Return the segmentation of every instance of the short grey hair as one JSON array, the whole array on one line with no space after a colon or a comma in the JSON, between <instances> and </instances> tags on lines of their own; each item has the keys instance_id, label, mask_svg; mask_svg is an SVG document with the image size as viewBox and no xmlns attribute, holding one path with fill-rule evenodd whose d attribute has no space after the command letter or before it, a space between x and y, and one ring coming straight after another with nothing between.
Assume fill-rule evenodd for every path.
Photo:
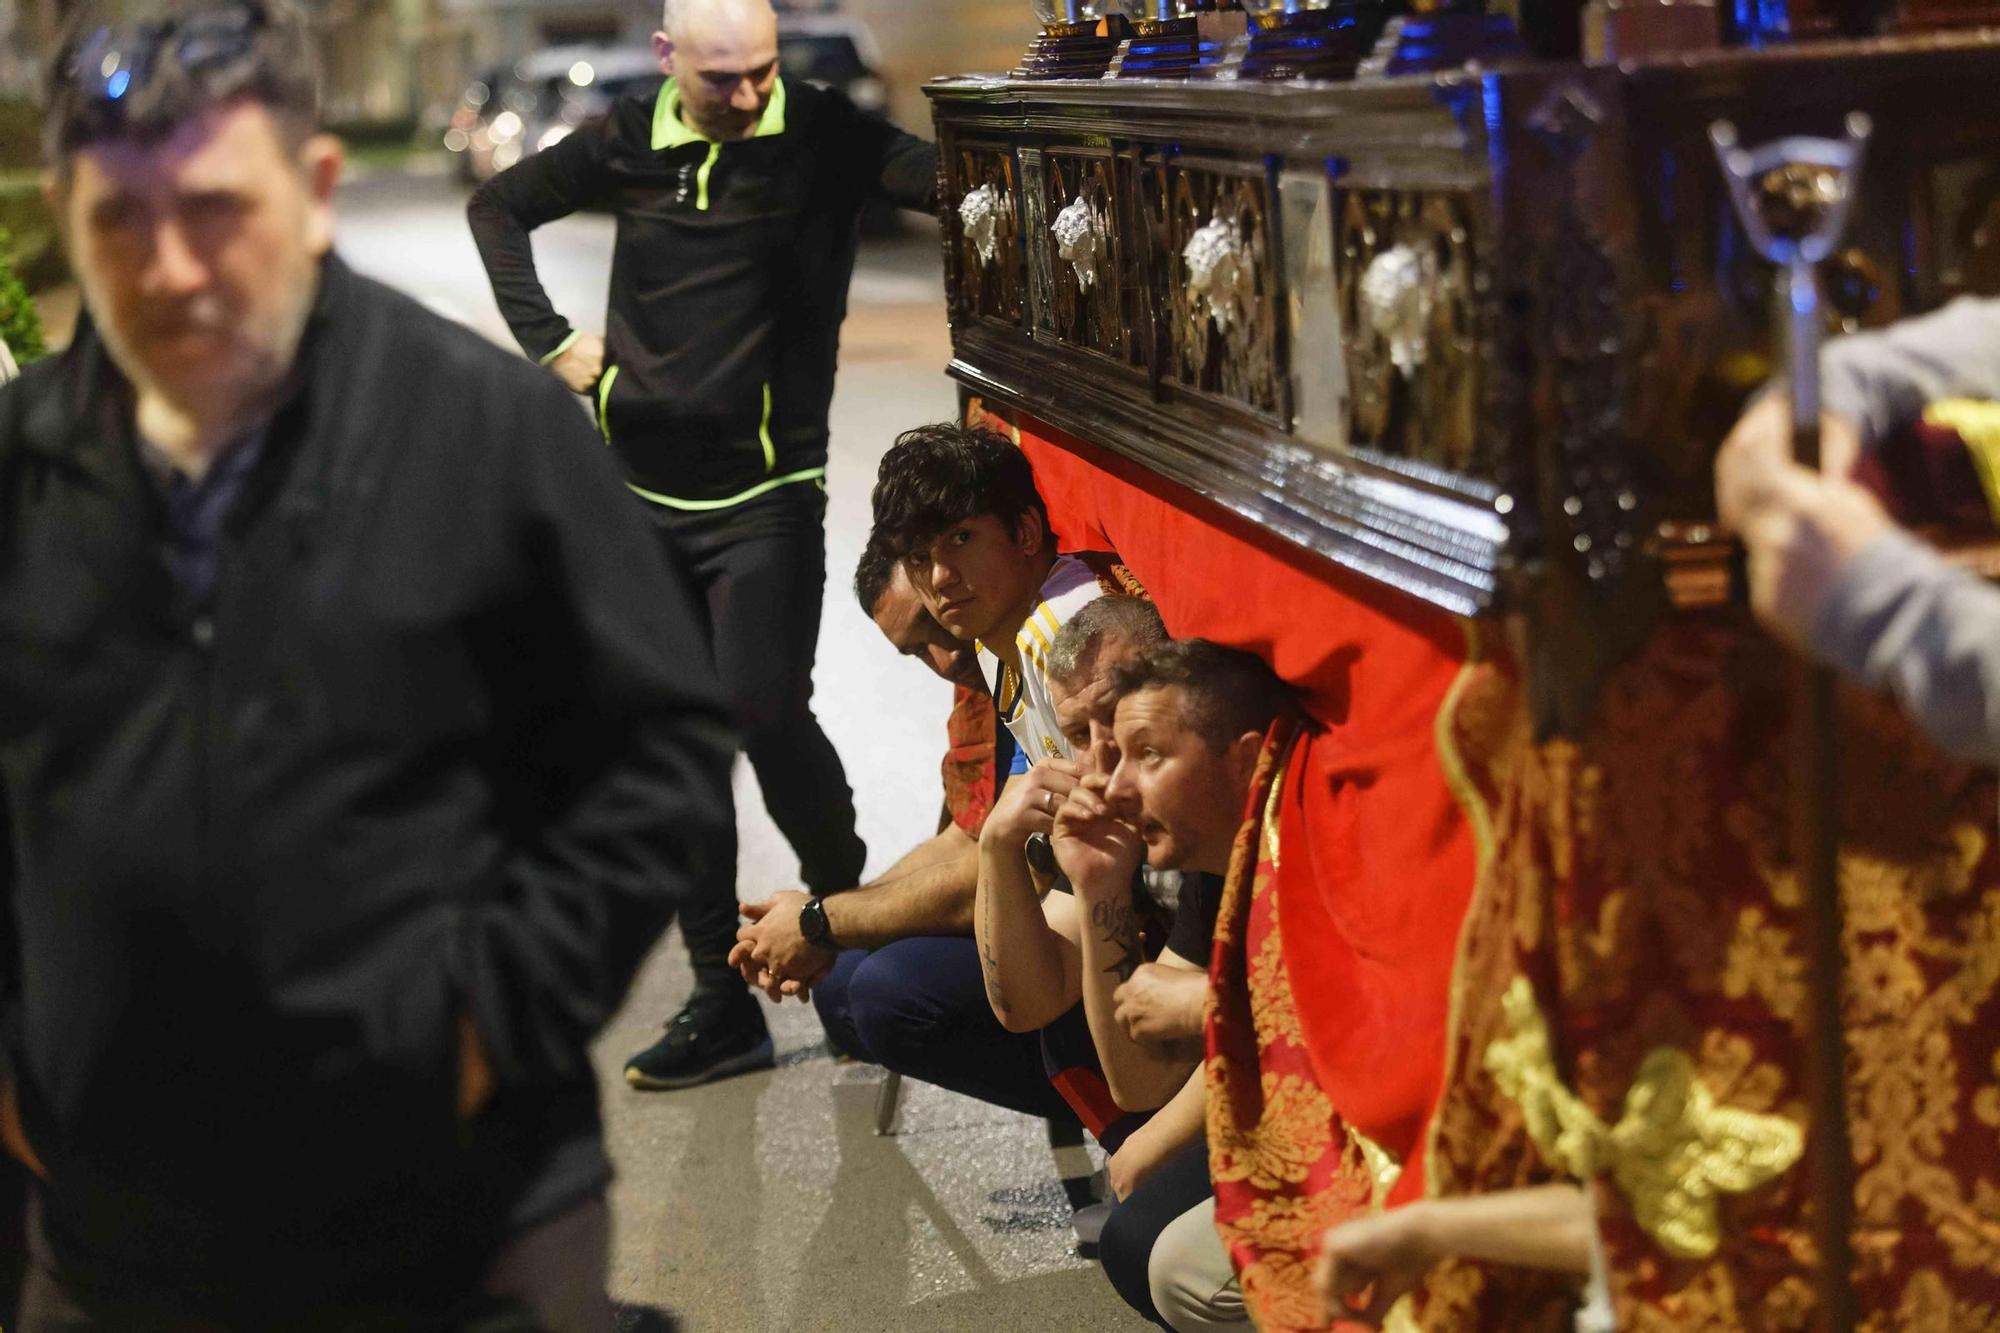
<instances>
[{"instance_id":1,"label":"short grey hair","mask_svg":"<svg viewBox=\"0 0 2000 1333\"><path fill-rule=\"evenodd\" d=\"M1131 648L1144 650L1170 641L1158 608L1148 599L1126 595L1108 594L1086 604L1062 626L1050 647L1046 661L1046 676L1053 681L1069 685L1094 669L1106 636L1119 638Z\"/></svg>"}]
</instances>

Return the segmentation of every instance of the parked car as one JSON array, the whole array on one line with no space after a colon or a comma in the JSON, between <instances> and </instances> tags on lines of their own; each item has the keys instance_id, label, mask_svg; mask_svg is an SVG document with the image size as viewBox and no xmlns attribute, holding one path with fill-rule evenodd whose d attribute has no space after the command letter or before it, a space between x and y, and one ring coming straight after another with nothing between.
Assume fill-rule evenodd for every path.
<instances>
[{"instance_id":1,"label":"parked car","mask_svg":"<svg viewBox=\"0 0 2000 1333\"><path fill-rule=\"evenodd\" d=\"M650 50L592 46L560 46L535 53L509 66L498 66L483 72L467 86L443 136L444 146L458 157L460 173L467 181L482 182L532 153L551 146L626 92L662 82Z\"/></svg>"},{"instance_id":2,"label":"parked car","mask_svg":"<svg viewBox=\"0 0 2000 1333\"><path fill-rule=\"evenodd\" d=\"M645 47L569 45L534 53L513 64L485 70L465 88L443 137L444 146L457 157L461 177L474 183L486 180L532 153L550 146L629 92L651 96L663 80L651 51ZM781 72L788 79L816 82L843 90L860 108L877 115L887 112L887 89L877 73L880 59L864 26L851 19L827 14L785 14L780 18L779 55Z\"/></svg>"}]
</instances>

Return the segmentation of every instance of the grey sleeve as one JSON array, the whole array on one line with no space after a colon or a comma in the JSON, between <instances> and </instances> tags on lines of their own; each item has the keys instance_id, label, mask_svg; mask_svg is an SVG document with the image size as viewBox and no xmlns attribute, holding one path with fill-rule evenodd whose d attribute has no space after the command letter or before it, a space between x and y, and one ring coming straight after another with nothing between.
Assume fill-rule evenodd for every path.
<instances>
[{"instance_id":1,"label":"grey sleeve","mask_svg":"<svg viewBox=\"0 0 2000 1333\"><path fill-rule=\"evenodd\" d=\"M1893 694L1933 741L1953 754L1982 763L2000 763L2000 589L1946 563L1933 549L1897 530L1874 540L1849 566L1834 585L1812 629L1812 650L1843 673Z\"/></svg>"},{"instance_id":2,"label":"grey sleeve","mask_svg":"<svg viewBox=\"0 0 2000 1333\"><path fill-rule=\"evenodd\" d=\"M1821 359L1823 408L1855 423L1864 448L1872 448L1899 427L1920 417L1929 402L1954 397L2000 399L2000 299L1961 298L1928 315L1900 322L1888 329L1849 336L1827 344Z\"/></svg>"}]
</instances>

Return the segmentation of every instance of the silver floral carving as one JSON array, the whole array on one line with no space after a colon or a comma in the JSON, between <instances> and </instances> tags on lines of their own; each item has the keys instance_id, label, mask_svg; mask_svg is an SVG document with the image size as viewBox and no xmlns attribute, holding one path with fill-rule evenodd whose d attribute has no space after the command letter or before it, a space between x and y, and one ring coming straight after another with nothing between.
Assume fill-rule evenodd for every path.
<instances>
[{"instance_id":1,"label":"silver floral carving","mask_svg":"<svg viewBox=\"0 0 2000 1333\"><path fill-rule=\"evenodd\" d=\"M1232 220L1218 216L1191 235L1183 248L1182 256L1188 271L1187 293L1196 317L1205 314L1224 335L1243 321L1255 297L1255 276L1253 262Z\"/></svg>"},{"instance_id":2,"label":"silver floral carving","mask_svg":"<svg viewBox=\"0 0 2000 1333\"><path fill-rule=\"evenodd\" d=\"M1106 220L1080 192L1075 199L1058 213L1050 229L1056 240L1059 256L1071 263L1079 290L1088 292L1096 280L1098 259L1105 249L1109 230Z\"/></svg>"},{"instance_id":3,"label":"silver floral carving","mask_svg":"<svg viewBox=\"0 0 2000 1333\"><path fill-rule=\"evenodd\" d=\"M997 256L997 234L1000 215L1010 207L1007 196L989 183L969 191L961 201L958 211L965 236L973 245L982 265L990 268Z\"/></svg>"},{"instance_id":4,"label":"silver floral carving","mask_svg":"<svg viewBox=\"0 0 2000 1333\"><path fill-rule=\"evenodd\" d=\"M1363 321L1368 330L1387 342L1391 362L1404 377L1412 376L1428 356L1428 330L1434 306L1436 280L1435 263L1428 252L1400 242L1373 257L1361 277L1359 293Z\"/></svg>"}]
</instances>

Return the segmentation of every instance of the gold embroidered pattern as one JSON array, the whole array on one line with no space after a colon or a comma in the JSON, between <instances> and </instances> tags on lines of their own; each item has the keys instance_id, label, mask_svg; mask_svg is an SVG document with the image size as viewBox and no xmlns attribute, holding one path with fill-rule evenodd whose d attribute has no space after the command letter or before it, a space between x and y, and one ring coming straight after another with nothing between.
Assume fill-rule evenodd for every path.
<instances>
[{"instance_id":1,"label":"gold embroidered pattern","mask_svg":"<svg viewBox=\"0 0 2000 1333\"><path fill-rule=\"evenodd\" d=\"M1485 1060L1502 1089L1522 1104L1529 1134L1554 1164L1581 1181L1607 1169L1627 1198L1639 1224L1675 1256L1700 1259L1714 1253L1720 1241L1717 1196L1747 1192L1778 1178L1798 1160L1804 1146L1801 1127L1782 1117L1717 1106L1687 1053L1672 1047L1656 1047L1643 1058L1616 1126L1608 1127L1560 1081L1553 1059L1548 1030L1526 977L1516 977L1502 1000L1513 1035L1492 1042Z\"/></svg>"}]
</instances>

